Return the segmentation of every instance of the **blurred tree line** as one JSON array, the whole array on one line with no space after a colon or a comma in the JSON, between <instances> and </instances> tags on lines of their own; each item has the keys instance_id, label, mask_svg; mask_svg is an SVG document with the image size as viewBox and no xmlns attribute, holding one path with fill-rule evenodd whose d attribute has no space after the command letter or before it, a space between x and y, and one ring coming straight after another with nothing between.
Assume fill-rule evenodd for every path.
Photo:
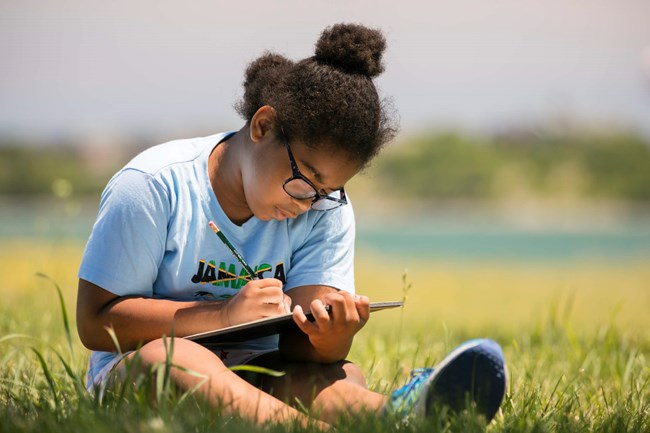
<instances>
[{"instance_id":1,"label":"blurred tree line","mask_svg":"<svg viewBox=\"0 0 650 433\"><path fill-rule=\"evenodd\" d=\"M650 201L650 143L637 135L624 133L572 133L564 132L535 134L527 131L513 131L491 137L478 137L454 133L434 133L415 137L390 149L377 162L373 178L380 183L383 191L407 197L426 199L466 198L471 199L492 199L524 194L546 197L558 197L613 199L631 201Z\"/></svg>"},{"instance_id":2,"label":"blurred tree line","mask_svg":"<svg viewBox=\"0 0 650 433\"><path fill-rule=\"evenodd\" d=\"M81 149L70 146L42 147L6 145L0 147L0 195L25 197L33 195L50 195L62 182L70 187L75 194L81 195L96 194L103 189L110 175L103 172L98 173L92 170L92 164L86 164Z\"/></svg>"},{"instance_id":3,"label":"blurred tree line","mask_svg":"<svg viewBox=\"0 0 650 433\"><path fill-rule=\"evenodd\" d=\"M373 179L384 193L406 198L434 199L494 199L521 194L532 194L538 196L567 196L581 198L601 198L634 201L650 201L650 143L637 135L625 133L549 133L535 134L528 131L519 131L488 137L479 137L461 133L437 132L404 138L387 149L372 167ZM18 143L0 143L0 195L25 197L52 193L64 183L75 195L98 195L114 172L127 162L140 148L119 152L120 157L111 159L81 146L57 146L43 147L25 146Z\"/></svg>"}]
</instances>

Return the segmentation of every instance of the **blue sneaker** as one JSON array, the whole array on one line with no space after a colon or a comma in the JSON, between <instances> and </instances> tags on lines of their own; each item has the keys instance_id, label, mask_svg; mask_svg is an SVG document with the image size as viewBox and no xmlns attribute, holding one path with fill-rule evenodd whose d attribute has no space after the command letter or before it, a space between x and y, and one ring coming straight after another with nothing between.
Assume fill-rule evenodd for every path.
<instances>
[{"instance_id":1,"label":"blue sneaker","mask_svg":"<svg viewBox=\"0 0 650 433\"><path fill-rule=\"evenodd\" d=\"M414 370L407 384L393 392L387 405L387 411L406 417L410 416L423 417L431 416L436 405L449 407L452 411L457 412L466 408L468 403L472 406L490 422L496 414L504 397L506 384L506 373L504 357L500 346L494 341L487 339L474 339L466 342L456 348L434 368L426 368Z\"/></svg>"}]
</instances>

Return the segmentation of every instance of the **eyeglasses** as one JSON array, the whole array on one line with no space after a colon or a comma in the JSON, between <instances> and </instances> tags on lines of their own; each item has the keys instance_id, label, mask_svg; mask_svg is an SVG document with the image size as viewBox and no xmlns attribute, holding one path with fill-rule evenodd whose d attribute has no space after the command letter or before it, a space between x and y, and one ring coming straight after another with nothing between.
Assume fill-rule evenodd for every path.
<instances>
[{"instance_id":1,"label":"eyeglasses","mask_svg":"<svg viewBox=\"0 0 650 433\"><path fill-rule=\"evenodd\" d=\"M283 188L288 195L299 200L306 200L311 199L311 209L325 211L331 210L341 206L347 204L345 192L343 188L326 195L319 193L315 185L299 171L297 164L291 150L285 133L281 130L282 140L287 150L292 170L292 176L284 181Z\"/></svg>"}]
</instances>

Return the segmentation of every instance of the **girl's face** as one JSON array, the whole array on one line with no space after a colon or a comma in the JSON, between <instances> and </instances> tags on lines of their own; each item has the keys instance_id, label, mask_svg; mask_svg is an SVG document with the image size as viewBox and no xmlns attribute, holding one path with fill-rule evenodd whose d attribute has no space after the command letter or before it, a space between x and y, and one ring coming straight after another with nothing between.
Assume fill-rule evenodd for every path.
<instances>
[{"instance_id":1,"label":"girl's face","mask_svg":"<svg viewBox=\"0 0 650 433\"><path fill-rule=\"evenodd\" d=\"M247 170L242 171L245 198L253 214L261 220L283 220L289 218L294 218L310 209L312 200L308 199L301 200L291 197L283 188L285 181L293 176L289 154L285 146L280 139L273 137L255 144ZM326 195L342 188L359 170L358 165L350 160L345 156L328 151L313 149L308 147L303 143L292 141L289 145L299 172L315 186L319 194Z\"/></svg>"}]
</instances>

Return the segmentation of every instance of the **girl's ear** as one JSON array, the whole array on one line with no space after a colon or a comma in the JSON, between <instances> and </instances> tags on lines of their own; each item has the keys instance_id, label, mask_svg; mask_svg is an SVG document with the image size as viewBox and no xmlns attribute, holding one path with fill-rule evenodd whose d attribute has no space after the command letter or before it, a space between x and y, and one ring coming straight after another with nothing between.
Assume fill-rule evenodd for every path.
<instances>
[{"instance_id":1,"label":"girl's ear","mask_svg":"<svg viewBox=\"0 0 650 433\"><path fill-rule=\"evenodd\" d=\"M267 105L260 107L251 119L249 128L251 141L257 143L270 134L274 134L274 130L276 126L276 112L273 107Z\"/></svg>"}]
</instances>

